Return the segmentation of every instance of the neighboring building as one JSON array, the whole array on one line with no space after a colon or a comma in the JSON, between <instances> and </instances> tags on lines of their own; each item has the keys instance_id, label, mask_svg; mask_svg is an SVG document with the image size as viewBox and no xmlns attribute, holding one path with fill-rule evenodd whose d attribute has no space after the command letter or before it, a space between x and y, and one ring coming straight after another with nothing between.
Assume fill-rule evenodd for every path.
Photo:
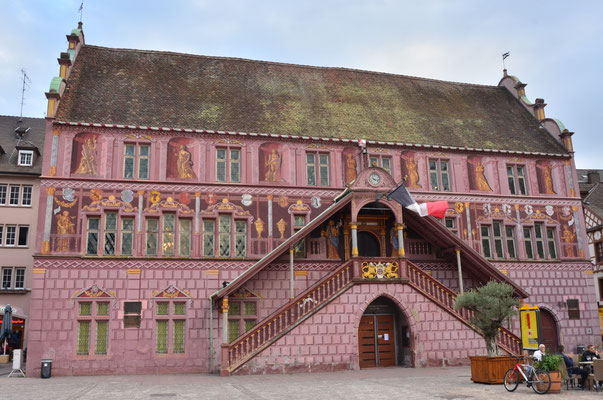
<instances>
[{"instance_id":1,"label":"neighboring building","mask_svg":"<svg viewBox=\"0 0 603 400\"><path fill-rule=\"evenodd\" d=\"M570 133L544 114L544 101L528 102L523 83L506 73L498 86L474 85L339 68L327 68L151 51L115 49L85 45L81 25L68 36L69 49L59 57L60 76L53 79L48 94L47 157L44 162L38 236L39 253L35 258L28 373L37 374L41 358L53 358L53 374L192 372L248 373L318 371L397 365L420 367L467 363L467 356L484 353L484 341L468 323L468 313L452 310L455 294L493 280L511 283L517 296L541 307L542 339L553 352L561 342L571 349L598 339L597 311ZM446 200L451 205L444 219L420 218L385 196L403 180L419 201ZM520 353L517 318L501 334L499 343L506 352Z\"/></svg>"},{"instance_id":2,"label":"neighboring building","mask_svg":"<svg viewBox=\"0 0 603 400\"><path fill-rule=\"evenodd\" d=\"M583 208L589 246L589 252L591 256L591 261L594 266L594 284L596 292L596 299L598 305L602 339L603 337L603 185L601 185L601 174L603 170L577 170L580 187L580 191L583 202Z\"/></svg>"},{"instance_id":3,"label":"neighboring building","mask_svg":"<svg viewBox=\"0 0 603 400\"><path fill-rule=\"evenodd\" d=\"M12 347L24 348L26 343L30 296L32 284L31 276L35 249L35 235L38 219L39 179L42 168L42 152L46 127L46 120L39 118L29 118L13 116L0 116L0 277L1 281L0 292L0 323L6 305L10 304L13 311L13 328L14 332L11 342Z\"/></svg>"}]
</instances>

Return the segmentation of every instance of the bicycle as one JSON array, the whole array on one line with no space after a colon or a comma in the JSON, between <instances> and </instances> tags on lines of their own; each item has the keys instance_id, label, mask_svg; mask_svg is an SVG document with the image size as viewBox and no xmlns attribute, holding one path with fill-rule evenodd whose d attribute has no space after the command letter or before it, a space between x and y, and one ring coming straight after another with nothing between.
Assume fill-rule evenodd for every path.
<instances>
[{"instance_id":1,"label":"bicycle","mask_svg":"<svg viewBox=\"0 0 603 400\"><path fill-rule=\"evenodd\" d=\"M521 364L518 362L515 367L507 371L504 378L504 386L507 391L512 392L516 390L522 378L524 379L529 387L531 386L534 391L539 394L547 394L551 385L551 380L549 375L546 371L540 370L536 370L531 364ZM515 357L520 360L523 360L523 357Z\"/></svg>"}]
</instances>

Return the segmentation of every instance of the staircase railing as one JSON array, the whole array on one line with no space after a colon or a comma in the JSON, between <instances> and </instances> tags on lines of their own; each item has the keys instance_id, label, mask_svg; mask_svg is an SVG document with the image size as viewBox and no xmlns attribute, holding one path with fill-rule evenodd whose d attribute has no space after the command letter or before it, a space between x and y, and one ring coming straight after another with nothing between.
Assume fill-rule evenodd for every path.
<instances>
[{"instance_id":1,"label":"staircase railing","mask_svg":"<svg viewBox=\"0 0 603 400\"><path fill-rule=\"evenodd\" d=\"M351 259L331 273L324 277L301 294L266 318L260 323L228 345L228 362L227 369L230 374L282 336L323 307L353 284L353 265Z\"/></svg>"},{"instance_id":2,"label":"staircase railing","mask_svg":"<svg viewBox=\"0 0 603 400\"><path fill-rule=\"evenodd\" d=\"M432 277L424 271L410 262L406 262L409 283L418 290L437 303L447 311L458 318L471 328L476 329L470 324L470 320L475 312L465 309L458 310L454 309L454 302L457 294ZM521 342L519 338L511 332L504 328L499 328L498 345L504 350L512 354L521 355Z\"/></svg>"}]
</instances>

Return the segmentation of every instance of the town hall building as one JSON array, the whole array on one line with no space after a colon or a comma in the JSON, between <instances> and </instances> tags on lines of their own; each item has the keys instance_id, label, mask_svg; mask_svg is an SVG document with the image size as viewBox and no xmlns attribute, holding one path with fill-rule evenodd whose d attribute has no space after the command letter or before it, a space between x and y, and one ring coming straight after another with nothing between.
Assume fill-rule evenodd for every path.
<instances>
[{"instance_id":1,"label":"town hall building","mask_svg":"<svg viewBox=\"0 0 603 400\"><path fill-rule=\"evenodd\" d=\"M510 284L518 298L541 309L541 339L553 352L562 343L569 349L600 340L592 272L570 132L558 121L545 116L543 99L527 100L524 83L505 72L498 85L486 86L340 68L318 67L157 51L117 49L86 44L81 24L68 35L68 49L58 57L59 73L49 88L44 160L28 329L28 374L39 374L40 359L52 359L54 375L185 372L233 374L304 372L395 366L417 367L465 364L469 356L485 354L485 342L469 322L469 312L453 310L455 295L493 280ZM449 207L443 219L419 216L387 198L402 182L418 201L448 201ZM519 321L516 317L499 334L499 348L512 355L521 353Z\"/></svg>"}]
</instances>

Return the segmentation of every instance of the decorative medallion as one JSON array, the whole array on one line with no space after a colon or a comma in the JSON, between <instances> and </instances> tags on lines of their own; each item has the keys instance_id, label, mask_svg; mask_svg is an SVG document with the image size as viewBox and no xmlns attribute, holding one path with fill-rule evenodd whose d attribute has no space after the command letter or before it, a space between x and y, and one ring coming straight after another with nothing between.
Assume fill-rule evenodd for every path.
<instances>
[{"instance_id":1,"label":"decorative medallion","mask_svg":"<svg viewBox=\"0 0 603 400\"><path fill-rule=\"evenodd\" d=\"M242 197L241 203L245 206L249 206L252 205L252 195L250 194L243 194Z\"/></svg>"},{"instance_id":2,"label":"decorative medallion","mask_svg":"<svg viewBox=\"0 0 603 400\"><path fill-rule=\"evenodd\" d=\"M288 211L290 215L293 211L298 212L308 212L310 211L310 207L302 202L302 201L300 198L294 205L290 206L288 210Z\"/></svg>"},{"instance_id":3,"label":"decorative medallion","mask_svg":"<svg viewBox=\"0 0 603 400\"><path fill-rule=\"evenodd\" d=\"M123 190L121 193L121 197L122 201L129 203L133 200L133 191L131 190Z\"/></svg>"},{"instance_id":4,"label":"decorative medallion","mask_svg":"<svg viewBox=\"0 0 603 400\"><path fill-rule=\"evenodd\" d=\"M529 216L533 214L533 208L530 204L524 206L525 213Z\"/></svg>"},{"instance_id":5,"label":"decorative medallion","mask_svg":"<svg viewBox=\"0 0 603 400\"><path fill-rule=\"evenodd\" d=\"M311 198L311 204L313 208L317 208L321 207L321 198L316 196Z\"/></svg>"},{"instance_id":6,"label":"decorative medallion","mask_svg":"<svg viewBox=\"0 0 603 400\"><path fill-rule=\"evenodd\" d=\"M153 204L157 204L161 199L160 192L156 191L151 191L149 195L149 201Z\"/></svg>"},{"instance_id":7,"label":"decorative medallion","mask_svg":"<svg viewBox=\"0 0 603 400\"><path fill-rule=\"evenodd\" d=\"M66 188L62 189L62 196L64 200L68 202L72 202L74 199L75 193L73 189L69 188Z\"/></svg>"},{"instance_id":8,"label":"decorative medallion","mask_svg":"<svg viewBox=\"0 0 603 400\"><path fill-rule=\"evenodd\" d=\"M491 214L491 205L490 203L487 203L483 204L483 212L486 216L487 215Z\"/></svg>"},{"instance_id":9,"label":"decorative medallion","mask_svg":"<svg viewBox=\"0 0 603 400\"><path fill-rule=\"evenodd\" d=\"M285 196L281 196L279 200L279 205L282 207L287 207L288 203L288 198Z\"/></svg>"},{"instance_id":10,"label":"decorative medallion","mask_svg":"<svg viewBox=\"0 0 603 400\"><path fill-rule=\"evenodd\" d=\"M512 212L512 207L508 204L503 204L502 207L503 213L508 217L510 217Z\"/></svg>"},{"instance_id":11,"label":"decorative medallion","mask_svg":"<svg viewBox=\"0 0 603 400\"><path fill-rule=\"evenodd\" d=\"M189 204L191 200L189 194L186 192L181 192L178 197L179 202L182 204L187 205Z\"/></svg>"},{"instance_id":12,"label":"decorative medallion","mask_svg":"<svg viewBox=\"0 0 603 400\"><path fill-rule=\"evenodd\" d=\"M101 200L102 196L102 191L98 189L91 189L90 192L90 197L93 201L97 201Z\"/></svg>"},{"instance_id":13,"label":"decorative medallion","mask_svg":"<svg viewBox=\"0 0 603 400\"><path fill-rule=\"evenodd\" d=\"M208 193L206 196L206 203L210 205L212 205L216 203L216 197L215 193Z\"/></svg>"}]
</instances>

